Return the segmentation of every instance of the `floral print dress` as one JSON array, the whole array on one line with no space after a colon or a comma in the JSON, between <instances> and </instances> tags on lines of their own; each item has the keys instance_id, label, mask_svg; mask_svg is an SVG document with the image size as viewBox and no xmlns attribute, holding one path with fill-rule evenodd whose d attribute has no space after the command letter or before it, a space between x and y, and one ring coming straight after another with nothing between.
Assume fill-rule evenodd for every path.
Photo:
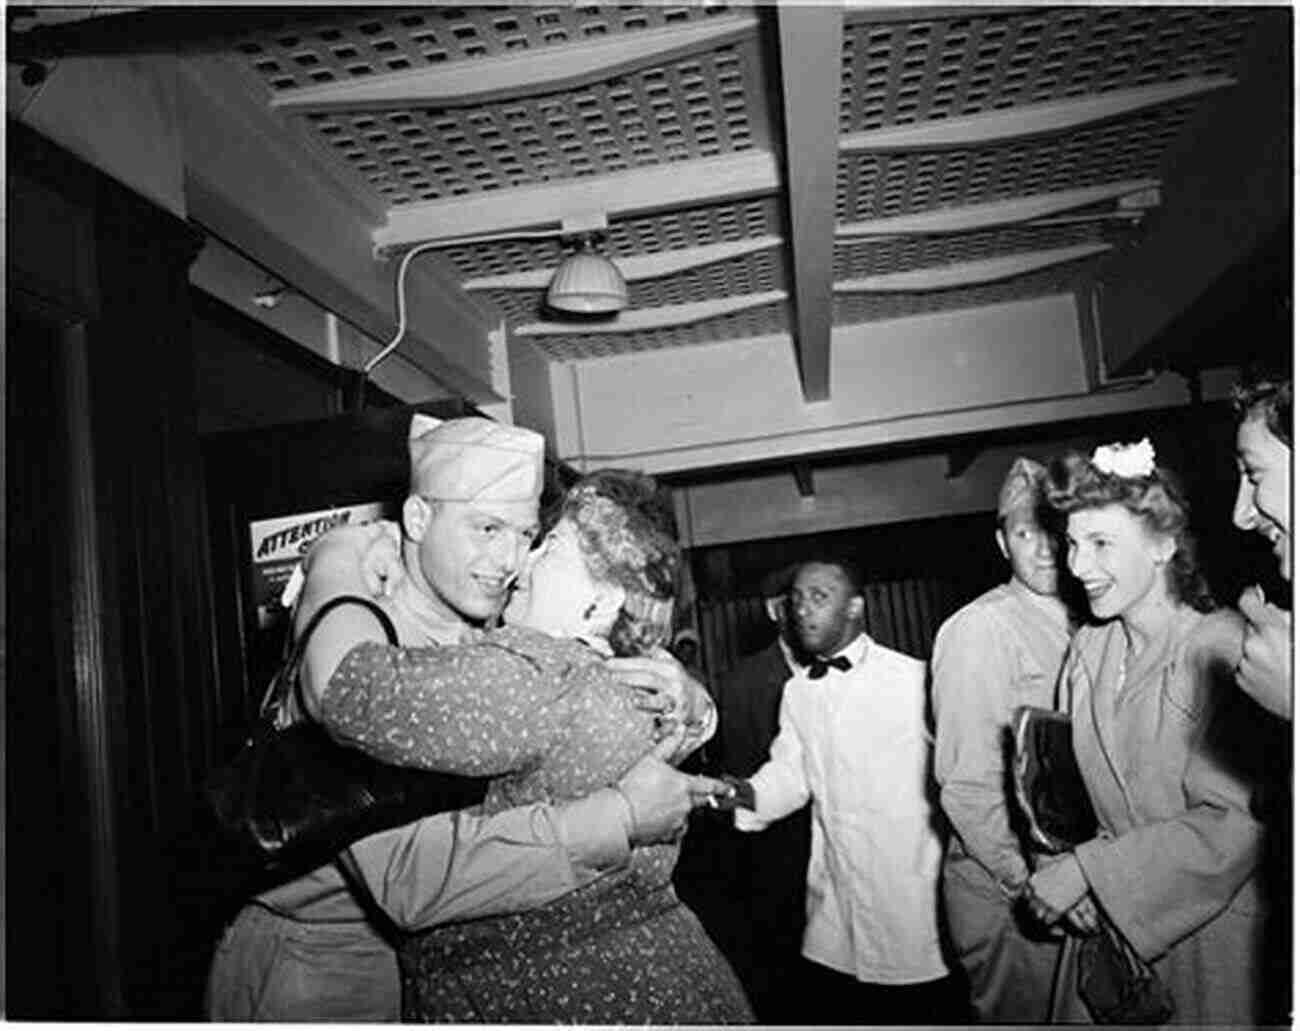
<instances>
[{"instance_id":1,"label":"floral print dress","mask_svg":"<svg viewBox=\"0 0 1300 1031\"><path fill-rule=\"evenodd\" d=\"M399 648L370 642L354 647L338 668L323 698L321 719L337 738L391 763L493 778L482 809L489 813L537 801L564 802L613 784L654 744L654 717L634 707L631 693L604 670L600 654L584 644L516 627L490 631L473 643L449 647ZM404 1020L429 1022L718 1023L752 1022L752 1013L737 979L698 921L679 901L670 883L678 845L633 848L629 865L552 903L527 912L472 920L423 932L401 943Z\"/></svg>"}]
</instances>

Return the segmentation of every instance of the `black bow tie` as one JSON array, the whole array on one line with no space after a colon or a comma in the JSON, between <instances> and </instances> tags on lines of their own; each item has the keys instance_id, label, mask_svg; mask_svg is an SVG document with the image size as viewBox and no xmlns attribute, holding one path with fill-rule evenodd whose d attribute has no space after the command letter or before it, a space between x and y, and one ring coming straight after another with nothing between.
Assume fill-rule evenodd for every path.
<instances>
[{"instance_id":1,"label":"black bow tie","mask_svg":"<svg viewBox=\"0 0 1300 1031\"><path fill-rule=\"evenodd\" d=\"M833 668L846 673L851 667L851 663L843 654L829 659L823 659L815 657L809 663L807 674L809 679L816 680L823 678L829 669Z\"/></svg>"}]
</instances>

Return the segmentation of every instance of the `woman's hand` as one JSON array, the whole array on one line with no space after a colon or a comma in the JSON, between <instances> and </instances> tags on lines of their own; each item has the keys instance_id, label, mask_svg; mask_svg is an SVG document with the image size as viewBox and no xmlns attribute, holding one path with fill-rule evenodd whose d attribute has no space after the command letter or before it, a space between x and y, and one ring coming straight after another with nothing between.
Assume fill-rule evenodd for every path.
<instances>
[{"instance_id":1,"label":"woman's hand","mask_svg":"<svg viewBox=\"0 0 1300 1031\"><path fill-rule=\"evenodd\" d=\"M1079 902L1066 913L1066 920L1074 929L1084 935L1092 935L1098 933L1100 929L1100 918L1096 903L1090 895L1085 895L1083 899Z\"/></svg>"},{"instance_id":2,"label":"woman's hand","mask_svg":"<svg viewBox=\"0 0 1300 1031\"><path fill-rule=\"evenodd\" d=\"M658 728L665 734L680 726L687 730L693 746L697 746L710 735L715 718L713 703L707 692L672 654L661 648L646 656L606 659L606 667L612 675L626 686L634 689L637 708L656 714Z\"/></svg>"},{"instance_id":3,"label":"woman's hand","mask_svg":"<svg viewBox=\"0 0 1300 1031\"><path fill-rule=\"evenodd\" d=\"M1068 914L1088 895L1088 884L1077 858L1070 852L1058 858L1045 861L1030 878L1026 891L1026 903L1031 913L1044 924L1051 925L1056 923ZM1086 910L1080 918L1086 918Z\"/></svg>"}]
</instances>

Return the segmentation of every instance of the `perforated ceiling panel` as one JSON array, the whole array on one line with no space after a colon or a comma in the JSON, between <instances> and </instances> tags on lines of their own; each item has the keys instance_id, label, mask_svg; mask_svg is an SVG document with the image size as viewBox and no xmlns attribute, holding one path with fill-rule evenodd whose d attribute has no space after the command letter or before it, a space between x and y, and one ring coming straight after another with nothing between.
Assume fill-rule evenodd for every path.
<instances>
[{"instance_id":1,"label":"perforated ceiling panel","mask_svg":"<svg viewBox=\"0 0 1300 1031\"><path fill-rule=\"evenodd\" d=\"M535 184L560 179L609 174L668 161L714 156L748 148L751 143L736 48L731 47L569 92L463 108L398 110L347 116L316 114L305 116L309 126L370 182L389 204L393 205Z\"/></svg>"},{"instance_id":2,"label":"perforated ceiling panel","mask_svg":"<svg viewBox=\"0 0 1300 1031\"><path fill-rule=\"evenodd\" d=\"M575 52L591 41L639 41L633 58L608 74L436 107L407 101L284 115L312 135L341 170L391 210L490 194L508 211L513 190L596 182L601 177L775 150L779 180L757 195L703 194L687 204L656 207L653 196L612 215L602 246L615 260L648 263L651 276L630 282L633 311L701 305L779 290L794 298L789 243L684 271L655 273L655 258L714 244L764 237L789 238L786 166L780 152L784 104L777 55L777 8L765 5L551 6L344 9L296 17L241 41L237 53L270 98L325 84L359 83L509 56L526 64L529 54ZM864 5L847 10L839 59L839 130L845 134L946 123L1182 82L1236 76L1258 16L1251 7L1096 6L889 10ZM963 143L840 153L833 202L837 224L953 210L1133 180L1169 180L1171 146L1181 145L1213 92L1153 103L1134 111L1022 136L976 133ZM1050 219L1016 220L974 232L928 232L905 238L839 240L834 247L836 281L932 269L1103 241L1120 250L1142 239L1141 213L1115 219L1115 198ZM1105 266L1105 255L980 286L905 293L835 295L832 320L838 325L1070 290ZM537 346L558 359L685 346L738 336L790 331L791 300L648 332L532 337ZM555 268L567 250L558 238L447 245L446 264L465 280ZM495 289L473 293L516 325L560 318L543 306L543 289ZM675 30L701 31L723 19L746 21L746 30L656 52Z\"/></svg>"},{"instance_id":3,"label":"perforated ceiling panel","mask_svg":"<svg viewBox=\"0 0 1300 1031\"><path fill-rule=\"evenodd\" d=\"M914 291L882 294L838 294L834 299L833 319L836 325L860 324L917 315L1019 301L1070 292L1083 274L1097 267L1098 258L1079 261L1005 280L976 286L921 292Z\"/></svg>"},{"instance_id":4,"label":"perforated ceiling panel","mask_svg":"<svg viewBox=\"0 0 1300 1031\"><path fill-rule=\"evenodd\" d=\"M568 360L680 347L728 340L755 337L789 331L786 303L779 302L750 310L672 328L634 333L613 333L531 338L531 342L555 360Z\"/></svg>"},{"instance_id":5,"label":"perforated ceiling panel","mask_svg":"<svg viewBox=\"0 0 1300 1031\"><path fill-rule=\"evenodd\" d=\"M464 61L688 24L728 12L726 4L603 7L590 4L507 7L433 6L407 8L375 6L365 9L340 9L336 17L322 18L317 12L301 17L287 16L279 29L259 32L240 41L235 48L272 90L279 91Z\"/></svg>"},{"instance_id":6,"label":"perforated ceiling panel","mask_svg":"<svg viewBox=\"0 0 1300 1031\"><path fill-rule=\"evenodd\" d=\"M845 155L840 162L837 189L838 219L851 222L960 205L968 205L1157 175L1166 151L1194 107L1194 101L1167 105L1070 133L957 150L935 150L898 154Z\"/></svg>"},{"instance_id":7,"label":"perforated ceiling panel","mask_svg":"<svg viewBox=\"0 0 1300 1031\"><path fill-rule=\"evenodd\" d=\"M1253 15L1246 9L1133 7L1127 8L1074 7L1028 12L1021 11L882 24L846 25L842 63L841 131L849 132L978 114L1028 104L1171 81L1190 76L1230 73Z\"/></svg>"},{"instance_id":8,"label":"perforated ceiling panel","mask_svg":"<svg viewBox=\"0 0 1300 1031\"><path fill-rule=\"evenodd\" d=\"M1122 223L1112 224L1097 222L1047 226L1020 225L968 233L889 238L863 242L842 241L836 245L835 275L838 281L989 259L1008 254L1045 250L1081 244L1107 242L1116 247L1134 236L1134 230Z\"/></svg>"},{"instance_id":9,"label":"perforated ceiling panel","mask_svg":"<svg viewBox=\"0 0 1300 1031\"><path fill-rule=\"evenodd\" d=\"M782 213L776 199L770 197L732 203L696 207L627 218L613 223L604 238L602 249L615 258L666 252L718 242L734 242L749 238L778 235L782 232ZM568 250L559 239L533 240L521 239L485 244L449 247L443 252L467 278L504 274L554 266Z\"/></svg>"}]
</instances>

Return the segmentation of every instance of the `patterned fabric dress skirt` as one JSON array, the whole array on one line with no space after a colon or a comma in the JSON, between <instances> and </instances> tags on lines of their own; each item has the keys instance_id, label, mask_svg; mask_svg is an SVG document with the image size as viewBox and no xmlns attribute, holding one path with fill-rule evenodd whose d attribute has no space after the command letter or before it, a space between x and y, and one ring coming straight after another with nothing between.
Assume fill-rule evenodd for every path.
<instances>
[{"instance_id":1,"label":"patterned fabric dress skirt","mask_svg":"<svg viewBox=\"0 0 1300 1031\"><path fill-rule=\"evenodd\" d=\"M638 1024L716 1024L753 1023L753 1015L741 985L694 915L679 901L670 885L651 891L626 883L596 891L584 890L530 913L453 925L414 937L402 945L403 1019L408 1022Z\"/></svg>"}]
</instances>

